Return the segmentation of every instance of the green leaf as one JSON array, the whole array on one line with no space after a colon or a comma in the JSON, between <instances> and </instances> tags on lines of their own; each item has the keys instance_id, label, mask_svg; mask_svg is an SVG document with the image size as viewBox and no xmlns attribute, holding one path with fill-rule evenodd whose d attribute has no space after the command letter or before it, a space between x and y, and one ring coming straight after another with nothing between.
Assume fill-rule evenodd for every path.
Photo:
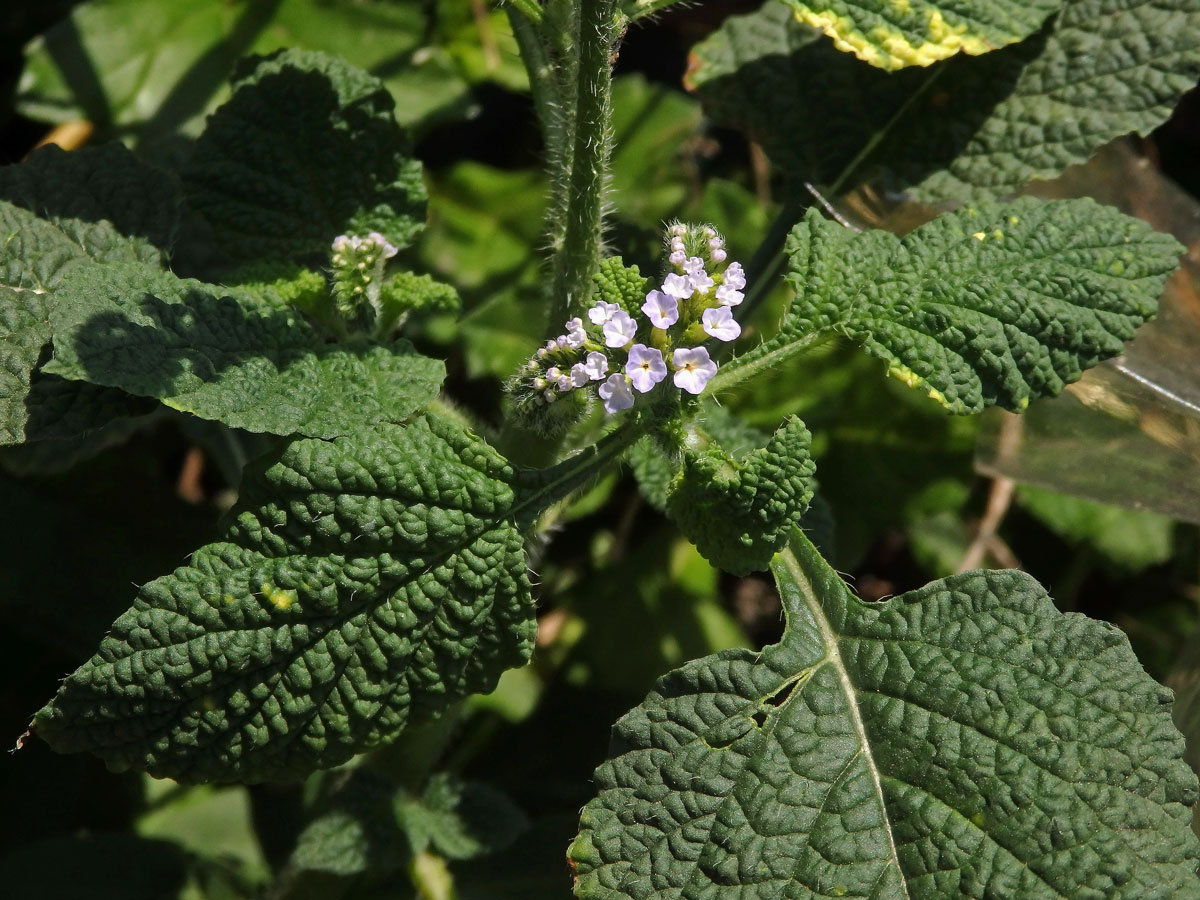
<instances>
[{"instance_id":1,"label":"green leaf","mask_svg":"<svg viewBox=\"0 0 1200 900\"><path fill-rule=\"evenodd\" d=\"M405 340L383 346L364 343L330 344L298 312L281 302L273 303L235 288L218 294L223 289L126 263L78 271L58 292L61 300L53 314L55 357L45 370L68 378L116 387L135 395L159 398L170 407L251 431L331 437L382 422L400 422L435 397L445 373L443 363L416 354Z\"/></svg>"},{"instance_id":2,"label":"green leaf","mask_svg":"<svg viewBox=\"0 0 1200 900\"><path fill-rule=\"evenodd\" d=\"M48 421L49 405L85 407L96 398L85 392L71 396L46 383L35 397L30 395L37 385L34 374L52 334L51 316L61 284L68 272L89 268L91 261L114 263L127 260L158 261L159 252L146 243L124 238L108 221L88 221L66 217L56 224L0 199L0 445L41 438L71 436L98 422L89 417L84 428L72 430L71 423ZM9 175L8 189L30 202L38 195L31 185L28 190L14 189L16 177ZM0 168L0 182L13 170Z\"/></svg>"},{"instance_id":3,"label":"green leaf","mask_svg":"<svg viewBox=\"0 0 1200 900\"><path fill-rule=\"evenodd\" d=\"M766 443L771 435L763 430L746 425L726 408L714 402L707 402L687 424L688 433L687 442L694 446L718 445L733 458L745 456ZM679 473L681 461L676 453L668 452L653 438L647 435L630 449L628 458L644 497L655 509L665 513L671 480Z\"/></svg>"},{"instance_id":4,"label":"green leaf","mask_svg":"<svg viewBox=\"0 0 1200 900\"><path fill-rule=\"evenodd\" d=\"M406 126L466 111L469 86L459 57L471 51L463 35L430 34L436 18L424 4L399 4L385 0L281 0L267 4L242 0L192 0L185 4L164 4L156 0L92 0L77 5L69 17L30 44L17 104L22 114L37 120L59 122L86 119L96 125L102 136L145 141L180 131L193 135L201 129L204 116L229 94L224 84L238 59L249 53L266 53L290 46L322 51L354 61L356 65L379 74L397 102L398 117Z\"/></svg>"},{"instance_id":5,"label":"green leaf","mask_svg":"<svg viewBox=\"0 0 1200 900\"><path fill-rule=\"evenodd\" d=\"M1169 5L1142 0L1114 4L1099 0L1070 0L1045 31L1016 45L979 57L960 57L920 69L888 73L858 63L791 17L788 8L771 0L758 13L733 18L694 51L688 76L717 120L744 125L762 141L769 156L796 184L805 181L849 186L882 170L887 186L927 201L979 198L1010 193L1031 179L1054 177L1069 165L1082 162L1103 145L1128 132L1146 134L1165 120L1180 97L1194 86L1200 66L1200 0L1174 0Z\"/></svg>"},{"instance_id":6,"label":"green leaf","mask_svg":"<svg viewBox=\"0 0 1200 900\"><path fill-rule=\"evenodd\" d=\"M111 228L130 241L138 258L152 263L172 247L179 223L180 188L170 175L144 162L120 144L114 143L67 152L52 144L34 151L23 164L0 167L0 198L55 224L63 233L85 249L100 239L110 241L107 235L93 239L92 232Z\"/></svg>"},{"instance_id":7,"label":"green leaf","mask_svg":"<svg viewBox=\"0 0 1200 900\"><path fill-rule=\"evenodd\" d=\"M360 768L351 772L329 799L329 807L313 819L299 835L288 864L300 869L344 876L366 872L383 873L393 872L403 867L411 858L413 850L399 824L393 809L395 797L402 789L388 777L368 769Z\"/></svg>"},{"instance_id":8,"label":"green leaf","mask_svg":"<svg viewBox=\"0 0 1200 900\"><path fill-rule=\"evenodd\" d=\"M615 724L609 760L594 773L600 794L583 810L580 835L571 848L580 898L659 897L830 896L907 900L967 897L1133 900L1200 897L1195 874L1200 846L1188 827L1197 780L1182 760L1183 742L1169 720L1170 693L1147 676L1117 628L1076 614L1060 614L1037 582L1018 571L970 572L883 602L866 604L857 598L800 534L772 564L789 621L782 641L759 652L731 651L690 663L664 677L643 703Z\"/></svg>"},{"instance_id":9,"label":"green leaf","mask_svg":"<svg viewBox=\"0 0 1200 900\"><path fill-rule=\"evenodd\" d=\"M447 859L464 860L489 855L507 847L529 826L528 818L505 794L480 782L464 781L446 773L439 773L431 778L421 798L402 799L396 806L397 817L415 852L419 852L430 846Z\"/></svg>"},{"instance_id":10,"label":"green leaf","mask_svg":"<svg viewBox=\"0 0 1200 900\"><path fill-rule=\"evenodd\" d=\"M523 664L531 651L536 627L518 516L541 495L517 494L514 470L485 443L450 421L421 417L405 428L383 425L332 441L294 440L276 456L250 464L222 540L197 550L188 565L143 586L132 609L117 620L95 656L66 680L57 696L37 716L32 729L59 752L94 751L114 770L139 769L185 782L291 780L393 739L411 721L429 718L468 693L490 690L503 669Z\"/></svg>"},{"instance_id":11,"label":"green leaf","mask_svg":"<svg viewBox=\"0 0 1200 900\"><path fill-rule=\"evenodd\" d=\"M1021 485L1017 491L1017 503L1071 544L1088 546L1119 571L1136 572L1167 561L1171 557L1174 523L1169 517L1141 510L1132 510L1099 503L1031 485Z\"/></svg>"},{"instance_id":12,"label":"green leaf","mask_svg":"<svg viewBox=\"0 0 1200 900\"><path fill-rule=\"evenodd\" d=\"M424 226L425 191L419 162L411 158L407 137L394 119L392 99L380 81L346 63L313 51L289 50L246 61L236 73L233 95L209 120L183 173L190 204L209 222L217 248L233 263L324 258L334 237L341 233L365 234L377 230L398 248L408 246Z\"/></svg>"},{"instance_id":13,"label":"green leaf","mask_svg":"<svg viewBox=\"0 0 1200 900\"><path fill-rule=\"evenodd\" d=\"M944 215L900 238L877 229L858 235L810 211L788 237L789 281L798 293L776 337L736 362L752 371L764 371L829 331L848 335L889 366L889 374L923 390L953 413L975 413L992 404L1019 411L1033 398L1056 395L1087 368L1118 353L1140 325L1154 314L1165 278L1176 268L1181 247L1172 237L1155 232L1144 223L1088 200L1049 201L1022 198L1008 205L988 203ZM727 364L725 378L738 368Z\"/></svg>"},{"instance_id":14,"label":"green leaf","mask_svg":"<svg viewBox=\"0 0 1200 900\"><path fill-rule=\"evenodd\" d=\"M682 94L672 86L650 82L638 73L614 79L612 91L613 158L610 195L614 216L660 233L663 220L679 215L681 206L695 180L686 161L687 154L694 153L694 141L700 130L702 119L700 106L695 99Z\"/></svg>"},{"instance_id":15,"label":"green leaf","mask_svg":"<svg viewBox=\"0 0 1200 900\"><path fill-rule=\"evenodd\" d=\"M742 576L766 567L776 551L780 549L812 499L815 466L808 452L811 436L800 419L790 416L762 449L754 450L740 459L715 442L701 451L685 450L682 467L667 492L667 513L704 556L716 566Z\"/></svg>"},{"instance_id":16,"label":"green leaf","mask_svg":"<svg viewBox=\"0 0 1200 900\"><path fill-rule=\"evenodd\" d=\"M878 68L892 70L913 66L926 66L959 53L978 56L1027 37L1036 31L1048 16L1060 9L1060 0L971 0L950 3L918 0L786 0L800 21L825 31L839 50L849 52Z\"/></svg>"}]
</instances>

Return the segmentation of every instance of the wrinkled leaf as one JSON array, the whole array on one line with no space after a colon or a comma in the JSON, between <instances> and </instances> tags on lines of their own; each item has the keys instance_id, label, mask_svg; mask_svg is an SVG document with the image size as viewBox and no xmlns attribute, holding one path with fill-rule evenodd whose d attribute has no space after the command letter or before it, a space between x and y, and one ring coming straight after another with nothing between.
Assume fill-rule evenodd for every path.
<instances>
[{"instance_id":1,"label":"wrinkled leaf","mask_svg":"<svg viewBox=\"0 0 1200 900\"><path fill-rule=\"evenodd\" d=\"M134 264L90 268L76 273L58 292L61 302L52 314L56 355L45 371L64 377L119 388L134 395L157 398L173 408L251 431L331 437L380 422L400 422L435 397L445 373L443 363L416 354L405 340L384 346L365 343L331 344L296 311L281 303L273 304L248 293L184 280Z\"/></svg>"},{"instance_id":2,"label":"wrinkled leaf","mask_svg":"<svg viewBox=\"0 0 1200 900\"><path fill-rule=\"evenodd\" d=\"M243 62L235 76L232 96L208 121L183 173L189 203L211 226L216 247L232 263L325 258L336 235L381 232L396 247L407 247L424 226L425 196L420 163L411 158L407 137L394 119L392 98L377 79L338 59L310 51L288 50Z\"/></svg>"},{"instance_id":3,"label":"wrinkled leaf","mask_svg":"<svg viewBox=\"0 0 1200 900\"><path fill-rule=\"evenodd\" d=\"M786 0L799 20L822 30L833 39L835 46L878 68L892 70L912 66L926 66L959 53L977 56L1025 38L1037 30L1049 15L1060 8L1060 0L969 0L949 3L917 0Z\"/></svg>"},{"instance_id":4,"label":"wrinkled leaf","mask_svg":"<svg viewBox=\"0 0 1200 900\"><path fill-rule=\"evenodd\" d=\"M600 793L582 812L580 834L571 849L579 898L740 897L768 886L772 896L831 896L920 900L948 897L1092 898L1196 897L1200 844L1188 829L1197 780L1182 760L1183 742L1169 720L1170 693L1147 676L1117 628L1076 614L1060 614L1037 582L1018 571L970 572L884 602L867 604L857 598L799 534L772 565L789 619L783 640L759 653L731 651L694 662L665 676L645 701L615 724L609 758L594 774Z\"/></svg>"},{"instance_id":5,"label":"wrinkled leaf","mask_svg":"<svg viewBox=\"0 0 1200 900\"><path fill-rule=\"evenodd\" d=\"M739 456L715 441L700 450L685 449L680 470L668 488L666 509L669 516L712 564L740 576L765 568L807 508L813 494L814 464L809 454L810 434L799 418L791 417L782 424L765 446Z\"/></svg>"},{"instance_id":6,"label":"wrinkled leaf","mask_svg":"<svg viewBox=\"0 0 1200 900\"><path fill-rule=\"evenodd\" d=\"M810 211L789 237L790 282L798 293L777 336L737 362L766 369L829 331L846 334L889 365L889 374L923 390L953 413L973 413L991 405L1022 410L1032 398L1056 395L1087 368L1119 352L1138 326L1154 314L1165 278L1176 268L1180 246L1172 237L1152 231L1146 224L1088 200L1040 202L1028 197L1007 205L987 203L941 216L902 238L877 230L856 234Z\"/></svg>"},{"instance_id":7,"label":"wrinkled leaf","mask_svg":"<svg viewBox=\"0 0 1200 900\"><path fill-rule=\"evenodd\" d=\"M277 455L250 465L222 540L195 551L189 565L143 586L132 609L117 620L95 656L66 680L56 697L37 715L32 729L59 752L94 751L114 770L143 769L153 775L191 782L291 780L393 739L410 721L435 715L458 697L492 688L502 670L525 662L532 648L535 627L512 468L487 445L451 422L421 417L405 428L384 426L332 441L294 440Z\"/></svg>"},{"instance_id":8,"label":"wrinkled leaf","mask_svg":"<svg viewBox=\"0 0 1200 900\"><path fill-rule=\"evenodd\" d=\"M1044 31L1016 45L979 57L960 57L920 69L886 73L854 61L806 27L793 21L788 8L771 0L757 13L732 19L694 51L688 78L718 120L744 125L760 139L771 158L791 179L846 186L882 170L889 186L929 201L986 197L1010 193L1031 179L1053 177L1071 164L1082 162L1108 141L1130 132L1145 134L1163 122L1200 73L1200 0L1174 0L1169 5L1140 0L1117 4L1096 0L1072 0Z\"/></svg>"}]
</instances>

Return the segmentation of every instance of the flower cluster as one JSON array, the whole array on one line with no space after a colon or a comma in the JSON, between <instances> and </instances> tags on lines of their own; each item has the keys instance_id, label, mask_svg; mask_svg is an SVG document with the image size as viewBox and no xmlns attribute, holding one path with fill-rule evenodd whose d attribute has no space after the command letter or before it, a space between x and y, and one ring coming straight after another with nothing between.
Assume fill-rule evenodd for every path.
<instances>
[{"instance_id":1,"label":"flower cluster","mask_svg":"<svg viewBox=\"0 0 1200 900\"><path fill-rule=\"evenodd\" d=\"M659 286L646 293L639 310L644 318L619 303L600 299L587 312L587 323L580 317L566 321L564 333L548 342L527 362L513 390L519 406L532 407L551 405L578 391L590 389L593 383L607 413L612 414L634 407L638 396L650 393L670 376L674 386L695 396L701 393L718 368L703 344L710 339L731 342L742 332L731 310L742 302L746 276L739 262L727 262L723 238L710 226L688 226L676 223L667 230L668 268Z\"/></svg>"},{"instance_id":2,"label":"flower cluster","mask_svg":"<svg viewBox=\"0 0 1200 900\"><path fill-rule=\"evenodd\" d=\"M379 232L372 232L365 236L339 235L332 243L332 280L333 292L339 314L348 319L352 319L359 314L363 307L363 301L367 301L377 315L379 311L379 297L386 262L400 252Z\"/></svg>"}]
</instances>

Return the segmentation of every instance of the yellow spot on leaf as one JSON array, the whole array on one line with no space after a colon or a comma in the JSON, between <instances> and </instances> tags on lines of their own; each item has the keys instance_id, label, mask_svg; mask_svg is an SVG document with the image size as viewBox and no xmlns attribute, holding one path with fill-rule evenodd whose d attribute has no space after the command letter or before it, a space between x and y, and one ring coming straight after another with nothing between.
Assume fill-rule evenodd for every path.
<instances>
[{"instance_id":1,"label":"yellow spot on leaf","mask_svg":"<svg viewBox=\"0 0 1200 900\"><path fill-rule=\"evenodd\" d=\"M993 237L996 239L1002 239L1005 235L1003 231L999 229L995 229L993 232Z\"/></svg>"},{"instance_id":2,"label":"yellow spot on leaf","mask_svg":"<svg viewBox=\"0 0 1200 900\"><path fill-rule=\"evenodd\" d=\"M907 367L899 363L894 363L889 368L887 374L892 377L896 378L910 388L924 387L929 397L949 409L949 404L944 394L940 391L929 386L922 377Z\"/></svg>"},{"instance_id":3,"label":"yellow spot on leaf","mask_svg":"<svg viewBox=\"0 0 1200 900\"><path fill-rule=\"evenodd\" d=\"M986 238L986 233L981 231L972 234L972 238L973 237L980 241L984 241Z\"/></svg>"},{"instance_id":4,"label":"yellow spot on leaf","mask_svg":"<svg viewBox=\"0 0 1200 900\"><path fill-rule=\"evenodd\" d=\"M237 602L237 598L233 595L229 593L223 594L223 601L227 604L232 604Z\"/></svg>"},{"instance_id":5,"label":"yellow spot on leaf","mask_svg":"<svg viewBox=\"0 0 1200 900\"><path fill-rule=\"evenodd\" d=\"M982 812L977 812L970 817L970 821L979 828L983 828L987 819Z\"/></svg>"},{"instance_id":6,"label":"yellow spot on leaf","mask_svg":"<svg viewBox=\"0 0 1200 900\"><path fill-rule=\"evenodd\" d=\"M269 600L275 607L281 610L287 610L297 599L297 595L295 591L278 588L269 584L265 583L261 585L261 592L265 598Z\"/></svg>"},{"instance_id":7,"label":"yellow spot on leaf","mask_svg":"<svg viewBox=\"0 0 1200 900\"><path fill-rule=\"evenodd\" d=\"M961 52L971 55L980 55L996 48L995 44L969 32L967 23L951 25L937 8L928 9L925 31L927 39L915 41L900 28L889 23L874 25L866 35L852 18L827 11L818 11L800 4L794 15L799 21L819 29L831 38L839 50L852 53L867 63L886 70L892 70L913 66L926 66ZM913 12L911 0L888 0L894 17L910 19L909 33L920 32L920 13Z\"/></svg>"},{"instance_id":8,"label":"yellow spot on leaf","mask_svg":"<svg viewBox=\"0 0 1200 900\"><path fill-rule=\"evenodd\" d=\"M1017 225L1020 221L1018 216L1012 215L1008 216L1009 225Z\"/></svg>"}]
</instances>

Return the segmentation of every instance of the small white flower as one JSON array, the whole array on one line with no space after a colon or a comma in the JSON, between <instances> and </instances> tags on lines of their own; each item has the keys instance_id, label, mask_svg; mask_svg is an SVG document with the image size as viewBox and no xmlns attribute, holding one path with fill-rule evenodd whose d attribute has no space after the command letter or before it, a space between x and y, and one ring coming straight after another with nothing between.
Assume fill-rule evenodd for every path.
<instances>
[{"instance_id":1,"label":"small white flower","mask_svg":"<svg viewBox=\"0 0 1200 900\"><path fill-rule=\"evenodd\" d=\"M686 259L683 264L683 269L686 274L693 275L703 273L704 263L700 257L693 256Z\"/></svg>"},{"instance_id":2,"label":"small white flower","mask_svg":"<svg viewBox=\"0 0 1200 900\"><path fill-rule=\"evenodd\" d=\"M695 291L702 294L707 293L713 286L714 280L710 277L701 269L698 273L689 275L688 279Z\"/></svg>"},{"instance_id":3,"label":"small white flower","mask_svg":"<svg viewBox=\"0 0 1200 900\"><path fill-rule=\"evenodd\" d=\"M661 289L663 293L678 299L686 299L692 296L694 288L690 280L690 276L671 273L666 276Z\"/></svg>"},{"instance_id":4,"label":"small white flower","mask_svg":"<svg viewBox=\"0 0 1200 900\"><path fill-rule=\"evenodd\" d=\"M685 261L685 252L682 248L671 252L668 258L670 263L677 266L681 266Z\"/></svg>"},{"instance_id":5,"label":"small white flower","mask_svg":"<svg viewBox=\"0 0 1200 900\"><path fill-rule=\"evenodd\" d=\"M570 343L569 338L565 335L559 335L556 339L556 344L558 348L570 348Z\"/></svg>"},{"instance_id":6,"label":"small white flower","mask_svg":"<svg viewBox=\"0 0 1200 900\"><path fill-rule=\"evenodd\" d=\"M702 347L696 348L679 348L673 352L672 363L676 370L673 379L675 386L694 395L700 394L709 380L717 372L717 366L710 358L706 349Z\"/></svg>"},{"instance_id":7,"label":"small white flower","mask_svg":"<svg viewBox=\"0 0 1200 900\"><path fill-rule=\"evenodd\" d=\"M551 367L546 372L547 379L551 381L556 381L562 374L561 370L556 367Z\"/></svg>"},{"instance_id":8,"label":"small white flower","mask_svg":"<svg viewBox=\"0 0 1200 900\"><path fill-rule=\"evenodd\" d=\"M547 388L547 381L543 378L539 377L533 379L532 386L536 391L541 391Z\"/></svg>"},{"instance_id":9,"label":"small white flower","mask_svg":"<svg viewBox=\"0 0 1200 900\"><path fill-rule=\"evenodd\" d=\"M657 290L651 290L646 296L646 300L641 309L647 316L655 327L662 329L668 328L676 322L679 317L678 302L676 298L663 293Z\"/></svg>"},{"instance_id":10,"label":"small white flower","mask_svg":"<svg viewBox=\"0 0 1200 900\"><path fill-rule=\"evenodd\" d=\"M711 251L710 256L714 262L722 262L727 258L727 254L725 250L719 248Z\"/></svg>"},{"instance_id":11,"label":"small white flower","mask_svg":"<svg viewBox=\"0 0 1200 900\"><path fill-rule=\"evenodd\" d=\"M557 398L557 394L553 388L549 388L542 394L547 403L551 403L555 402Z\"/></svg>"},{"instance_id":12,"label":"small white flower","mask_svg":"<svg viewBox=\"0 0 1200 900\"><path fill-rule=\"evenodd\" d=\"M553 340L548 340L545 345L544 349L548 352L554 352L557 348L557 343Z\"/></svg>"},{"instance_id":13,"label":"small white flower","mask_svg":"<svg viewBox=\"0 0 1200 900\"><path fill-rule=\"evenodd\" d=\"M391 258L398 254L399 250L396 246L392 245L383 235L378 232L369 232L368 239L374 242L377 246L381 248L384 258Z\"/></svg>"},{"instance_id":14,"label":"small white flower","mask_svg":"<svg viewBox=\"0 0 1200 900\"><path fill-rule=\"evenodd\" d=\"M587 339L587 335L584 329L582 319L575 317L566 322L567 334L566 332L567 346L573 349L577 349L583 346Z\"/></svg>"},{"instance_id":15,"label":"small white flower","mask_svg":"<svg viewBox=\"0 0 1200 900\"><path fill-rule=\"evenodd\" d=\"M581 387L587 384L590 378L587 367L584 363L576 363L571 367L570 376L570 382L573 387Z\"/></svg>"},{"instance_id":16,"label":"small white flower","mask_svg":"<svg viewBox=\"0 0 1200 900\"><path fill-rule=\"evenodd\" d=\"M611 415L634 406L634 397L630 389L629 380L622 374L612 374L598 389L598 394L604 402L605 411Z\"/></svg>"},{"instance_id":17,"label":"small white flower","mask_svg":"<svg viewBox=\"0 0 1200 900\"><path fill-rule=\"evenodd\" d=\"M686 227L683 223L677 222L671 225L668 230L670 234L681 237L686 234Z\"/></svg>"},{"instance_id":18,"label":"small white flower","mask_svg":"<svg viewBox=\"0 0 1200 900\"><path fill-rule=\"evenodd\" d=\"M744 297L742 292L725 283L717 287L716 296L717 300L725 307L730 307L738 305L743 301Z\"/></svg>"},{"instance_id":19,"label":"small white flower","mask_svg":"<svg viewBox=\"0 0 1200 900\"><path fill-rule=\"evenodd\" d=\"M558 391L563 392L571 390L573 386L571 376L565 374L558 377L556 384Z\"/></svg>"},{"instance_id":20,"label":"small white flower","mask_svg":"<svg viewBox=\"0 0 1200 900\"><path fill-rule=\"evenodd\" d=\"M726 342L736 339L741 334L741 327L733 318L731 308L726 305L704 310L702 317L703 329L706 334Z\"/></svg>"},{"instance_id":21,"label":"small white flower","mask_svg":"<svg viewBox=\"0 0 1200 900\"><path fill-rule=\"evenodd\" d=\"M626 373L632 382L635 389L643 393L650 391L655 385L665 379L667 370L661 351L655 348L651 348L639 343L630 348L626 369Z\"/></svg>"},{"instance_id":22,"label":"small white flower","mask_svg":"<svg viewBox=\"0 0 1200 900\"><path fill-rule=\"evenodd\" d=\"M611 303L604 301L598 301L588 312L588 316L591 322L597 325L603 325L612 319L614 314L620 311L620 306L616 303Z\"/></svg>"},{"instance_id":23,"label":"small white flower","mask_svg":"<svg viewBox=\"0 0 1200 900\"><path fill-rule=\"evenodd\" d=\"M603 326L603 331L607 347L623 347L632 341L636 335L637 325L634 319L629 314L619 310L612 314L611 318Z\"/></svg>"},{"instance_id":24,"label":"small white flower","mask_svg":"<svg viewBox=\"0 0 1200 900\"><path fill-rule=\"evenodd\" d=\"M746 283L744 270L742 266L739 262L732 262L726 269L723 275L723 283L733 289L739 291L744 289Z\"/></svg>"},{"instance_id":25,"label":"small white flower","mask_svg":"<svg viewBox=\"0 0 1200 900\"><path fill-rule=\"evenodd\" d=\"M598 351L592 351L587 355L585 366L585 370L590 380L603 380L608 370L608 359L604 354Z\"/></svg>"},{"instance_id":26,"label":"small white flower","mask_svg":"<svg viewBox=\"0 0 1200 900\"><path fill-rule=\"evenodd\" d=\"M715 251L721 249L724 245L723 239L719 235L709 239L708 244L710 251Z\"/></svg>"}]
</instances>

